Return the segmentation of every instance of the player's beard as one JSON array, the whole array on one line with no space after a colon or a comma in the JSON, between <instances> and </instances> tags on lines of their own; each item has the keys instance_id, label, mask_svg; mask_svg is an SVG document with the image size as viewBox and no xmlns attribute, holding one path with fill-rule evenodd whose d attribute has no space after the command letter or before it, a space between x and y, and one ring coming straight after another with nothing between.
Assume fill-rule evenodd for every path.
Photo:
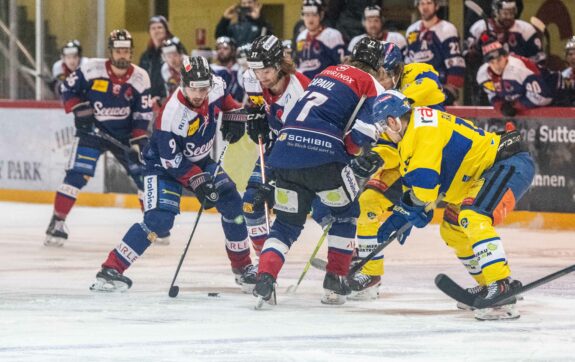
<instances>
[{"instance_id":1,"label":"player's beard","mask_svg":"<svg viewBox=\"0 0 575 362\"><path fill-rule=\"evenodd\" d=\"M122 59L112 59L111 62L114 67L121 69L126 69L131 65L131 61L128 59L120 58Z\"/></svg>"}]
</instances>

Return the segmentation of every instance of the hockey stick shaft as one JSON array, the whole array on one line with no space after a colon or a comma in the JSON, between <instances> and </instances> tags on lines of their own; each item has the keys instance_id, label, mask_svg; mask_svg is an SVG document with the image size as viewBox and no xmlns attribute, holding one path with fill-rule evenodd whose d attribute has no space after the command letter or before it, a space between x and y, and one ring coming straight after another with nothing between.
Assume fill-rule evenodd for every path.
<instances>
[{"instance_id":1,"label":"hockey stick shaft","mask_svg":"<svg viewBox=\"0 0 575 362\"><path fill-rule=\"evenodd\" d=\"M262 183L265 184L266 182L265 170L264 149L263 142L263 138L261 134L259 134L258 137L258 146L259 152L260 164ZM268 203L266 200L264 203L264 212L266 223L267 231L268 235L270 231L270 225L269 208Z\"/></svg>"},{"instance_id":2,"label":"hockey stick shaft","mask_svg":"<svg viewBox=\"0 0 575 362\"><path fill-rule=\"evenodd\" d=\"M367 97L366 95L362 95L355 108L347 123L343 133L345 136L351 128L356 117L360 109L365 101Z\"/></svg>"},{"instance_id":3,"label":"hockey stick shaft","mask_svg":"<svg viewBox=\"0 0 575 362\"><path fill-rule=\"evenodd\" d=\"M204 202L202 202L196 218L194 224L192 231L189 237L188 241L179 261L178 265L171 283L169 293L171 297L173 297L177 296L177 291L172 295L176 280L191 243L201 216L204 210ZM214 181L216 177L228 147L230 143L227 143L219 156L213 176ZM229 142L228 138L225 140Z\"/></svg>"},{"instance_id":4,"label":"hockey stick shaft","mask_svg":"<svg viewBox=\"0 0 575 362\"><path fill-rule=\"evenodd\" d=\"M313 252L305 266L303 271L298 280L294 288L294 292L298 287L307 273L311 265L312 261L315 257L323 244L325 239L326 238L331 227L332 223L329 223L325 228L323 233L318 242Z\"/></svg>"},{"instance_id":5,"label":"hockey stick shaft","mask_svg":"<svg viewBox=\"0 0 575 362\"><path fill-rule=\"evenodd\" d=\"M357 264L353 267L349 271L348 275L353 275L364 266L368 262L407 230L412 227L411 223L407 223L398 230L392 234L390 236L387 241L380 244L365 257ZM426 206L425 211L430 211L436 207L439 202L443 199L444 195L440 194L435 202L430 203Z\"/></svg>"}]
</instances>

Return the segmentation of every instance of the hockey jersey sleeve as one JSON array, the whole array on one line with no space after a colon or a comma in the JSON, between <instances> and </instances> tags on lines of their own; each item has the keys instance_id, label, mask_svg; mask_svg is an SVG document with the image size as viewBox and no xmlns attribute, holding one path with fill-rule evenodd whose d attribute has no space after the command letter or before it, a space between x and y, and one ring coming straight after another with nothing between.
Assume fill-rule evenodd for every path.
<instances>
[{"instance_id":1,"label":"hockey jersey sleeve","mask_svg":"<svg viewBox=\"0 0 575 362\"><path fill-rule=\"evenodd\" d=\"M406 166L406 170L402 179L405 186L411 190L417 199L425 203L433 202L438 198L443 147L441 147L443 137L437 117L437 113L428 108L415 108L412 114L410 122L407 132L411 132L405 144L402 140L401 153L402 161Z\"/></svg>"},{"instance_id":2,"label":"hockey jersey sleeve","mask_svg":"<svg viewBox=\"0 0 575 362\"><path fill-rule=\"evenodd\" d=\"M71 73L61 85L61 95L64 106L66 113L70 113L75 106L80 103L86 101L86 93L89 87L89 83L86 79L84 74L80 68L75 71Z\"/></svg>"},{"instance_id":3,"label":"hockey jersey sleeve","mask_svg":"<svg viewBox=\"0 0 575 362\"><path fill-rule=\"evenodd\" d=\"M131 137L138 137L147 134L149 125L153 118L152 105L152 98L150 92L150 87L148 86L141 91L135 90L134 98L131 109L132 109L132 128Z\"/></svg>"},{"instance_id":4,"label":"hockey jersey sleeve","mask_svg":"<svg viewBox=\"0 0 575 362\"><path fill-rule=\"evenodd\" d=\"M514 101L514 106L519 110L549 105L553 101L552 93L540 74L532 74L525 78L523 85L525 92L521 97Z\"/></svg>"},{"instance_id":5,"label":"hockey jersey sleeve","mask_svg":"<svg viewBox=\"0 0 575 362\"><path fill-rule=\"evenodd\" d=\"M459 88L463 86L466 65L460 49L460 40L456 28L452 25L447 27L445 36L441 43L441 57L444 61L447 74L446 84Z\"/></svg>"}]
</instances>

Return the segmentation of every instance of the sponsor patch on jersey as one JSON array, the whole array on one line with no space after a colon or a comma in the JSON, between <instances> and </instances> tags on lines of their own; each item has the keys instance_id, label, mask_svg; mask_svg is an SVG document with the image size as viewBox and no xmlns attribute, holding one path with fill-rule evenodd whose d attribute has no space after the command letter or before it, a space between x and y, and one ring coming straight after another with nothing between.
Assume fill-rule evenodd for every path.
<instances>
[{"instance_id":1,"label":"sponsor patch on jersey","mask_svg":"<svg viewBox=\"0 0 575 362\"><path fill-rule=\"evenodd\" d=\"M419 33L420 32L413 32L409 34L407 40L408 44L412 44L413 43L417 40Z\"/></svg>"},{"instance_id":2,"label":"sponsor patch on jersey","mask_svg":"<svg viewBox=\"0 0 575 362\"><path fill-rule=\"evenodd\" d=\"M287 138L287 134L286 133L282 133L278 138L278 141L283 141Z\"/></svg>"},{"instance_id":3,"label":"sponsor patch on jersey","mask_svg":"<svg viewBox=\"0 0 575 362\"><path fill-rule=\"evenodd\" d=\"M192 136L198 131L200 124L200 119L198 116L189 126L187 134L188 137Z\"/></svg>"},{"instance_id":4,"label":"sponsor patch on jersey","mask_svg":"<svg viewBox=\"0 0 575 362\"><path fill-rule=\"evenodd\" d=\"M264 99L262 95L250 95L249 98L252 103L257 106L260 106L264 104Z\"/></svg>"},{"instance_id":5,"label":"sponsor patch on jersey","mask_svg":"<svg viewBox=\"0 0 575 362\"><path fill-rule=\"evenodd\" d=\"M154 209L157 205L157 176L154 175L150 176L144 176L144 198L143 202L144 206L144 211L148 211Z\"/></svg>"},{"instance_id":6,"label":"sponsor patch on jersey","mask_svg":"<svg viewBox=\"0 0 575 362\"><path fill-rule=\"evenodd\" d=\"M424 107L416 107L413 112L414 124L414 128L429 126L436 127L438 126L438 112L430 108Z\"/></svg>"},{"instance_id":7,"label":"sponsor patch on jersey","mask_svg":"<svg viewBox=\"0 0 575 362\"><path fill-rule=\"evenodd\" d=\"M330 207L342 207L350 203L350 201L345 192L342 186L337 189L328 190L324 191L321 191L317 193L322 203Z\"/></svg>"},{"instance_id":8,"label":"sponsor patch on jersey","mask_svg":"<svg viewBox=\"0 0 575 362\"><path fill-rule=\"evenodd\" d=\"M107 92L109 82L110 81L97 79L94 82L91 89L100 92Z\"/></svg>"},{"instance_id":9,"label":"sponsor patch on jersey","mask_svg":"<svg viewBox=\"0 0 575 362\"><path fill-rule=\"evenodd\" d=\"M303 51L304 46L305 42L306 41L300 40L302 41L297 42L296 47L297 52L299 52Z\"/></svg>"},{"instance_id":10,"label":"sponsor patch on jersey","mask_svg":"<svg viewBox=\"0 0 575 362\"><path fill-rule=\"evenodd\" d=\"M285 189L276 186L275 191L275 201L274 209L285 212L290 213L297 213L299 208L298 207L298 195L296 191Z\"/></svg>"},{"instance_id":11,"label":"sponsor patch on jersey","mask_svg":"<svg viewBox=\"0 0 575 362\"><path fill-rule=\"evenodd\" d=\"M493 92L497 91L495 89L495 87L492 81L488 81L484 83L483 82L483 87L488 90Z\"/></svg>"}]
</instances>

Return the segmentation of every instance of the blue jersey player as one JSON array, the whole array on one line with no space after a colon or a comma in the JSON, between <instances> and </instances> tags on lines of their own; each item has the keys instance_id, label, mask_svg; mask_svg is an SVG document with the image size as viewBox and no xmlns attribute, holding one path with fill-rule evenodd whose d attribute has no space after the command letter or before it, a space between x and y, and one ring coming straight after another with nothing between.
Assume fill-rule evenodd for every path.
<instances>
[{"instance_id":1,"label":"blue jersey player","mask_svg":"<svg viewBox=\"0 0 575 362\"><path fill-rule=\"evenodd\" d=\"M378 41L365 37L354 48L350 63L329 67L315 77L285 117L284 127L280 131L269 158L269 165L273 168L275 177L275 209L277 217L271 229L260 256L257 281L254 293L260 300L270 300L274 291L274 284L282 267L287 253L300 234L314 199L318 197L323 205L328 208L333 219L328 235L328 259L327 270L323 285L325 293L321 302L327 304L342 304L350 290L345 281L351 261L359 208L357 197L359 190L354 173L348 165L354 156L360 154L360 148L375 141L379 133L372 121L372 108L375 97L384 91L378 80L383 70L383 45ZM346 136L349 121L353 121L353 126Z\"/></svg>"},{"instance_id":2,"label":"blue jersey player","mask_svg":"<svg viewBox=\"0 0 575 362\"><path fill-rule=\"evenodd\" d=\"M220 215L225 238L225 246L236 281L246 291L251 291L255 283L256 269L251 263L247 230L242 214L242 201L234 183L222 168L215 174L217 165L209 155L216 137L218 112L239 108L239 104L225 91L225 81L212 74L207 60L202 57L184 57L181 73L182 84L170 97L158 116L150 143L143 152L146 166L144 173L144 216L142 222L133 224L127 232L118 246L111 251L97 274L96 281L90 289L94 291L126 291L133 282L122 273L139 258L152 243L168 234L180 209L180 200L183 188L193 191L206 210L215 206Z\"/></svg>"},{"instance_id":3,"label":"blue jersey player","mask_svg":"<svg viewBox=\"0 0 575 362\"><path fill-rule=\"evenodd\" d=\"M65 220L75 202L79 192L94 175L98 159L103 152L110 151L125 169L135 183L139 191L143 189L142 177L141 150L148 142L147 130L152 117L149 76L143 69L131 63L133 52L133 40L128 30L113 30L108 39L109 59L91 59L82 64L81 68L70 74L60 88L66 112L72 112L74 116L77 136L63 183L57 190L54 205L54 212L46 233L45 246L61 246L68 237ZM114 138L117 142L110 142L95 132L101 132L105 136Z\"/></svg>"}]
</instances>

